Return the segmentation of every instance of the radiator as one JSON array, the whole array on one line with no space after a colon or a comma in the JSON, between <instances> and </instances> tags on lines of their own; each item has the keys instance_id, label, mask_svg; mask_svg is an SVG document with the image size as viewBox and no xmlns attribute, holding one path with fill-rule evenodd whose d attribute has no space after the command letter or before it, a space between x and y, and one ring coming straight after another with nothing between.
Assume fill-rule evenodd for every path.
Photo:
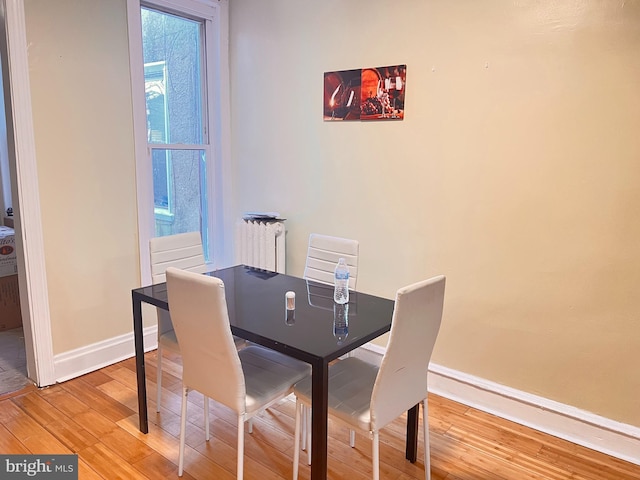
<instances>
[{"instance_id":1,"label":"radiator","mask_svg":"<svg viewBox=\"0 0 640 480\"><path fill-rule=\"evenodd\" d=\"M243 219L238 221L237 226L236 258L238 263L252 267L285 274L285 229L283 220L271 220Z\"/></svg>"}]
</instances>

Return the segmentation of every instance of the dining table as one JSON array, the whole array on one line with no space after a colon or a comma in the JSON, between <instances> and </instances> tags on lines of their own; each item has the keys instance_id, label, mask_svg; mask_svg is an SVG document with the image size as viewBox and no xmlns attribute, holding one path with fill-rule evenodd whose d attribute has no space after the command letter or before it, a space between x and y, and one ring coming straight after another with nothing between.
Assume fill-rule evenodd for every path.
<instances>
[{"instance_id":1,"label":"dining table","mask_svg":"<svg viewBox=\"0 0 640 480\"><path fill-rule=\"evenodd\" d=\"M338 305L333 300L333 287L290 275L238 265L205 273L220 278L224 284L231 331L235 336L277 351L310 364L312 368L311 446L312 450L311 480L323 480L327 478L328 390L329 364L390 330L394 306L394 300L350 290L348 305ZM133 318L138 398L139 428L141 432L148 433L147 399L143 333L142 303L146 303L169 311L166 282L132 289ZM412 462L417 461L418 405L407 413L406 458Z\"/></svg>"}]
</instances>

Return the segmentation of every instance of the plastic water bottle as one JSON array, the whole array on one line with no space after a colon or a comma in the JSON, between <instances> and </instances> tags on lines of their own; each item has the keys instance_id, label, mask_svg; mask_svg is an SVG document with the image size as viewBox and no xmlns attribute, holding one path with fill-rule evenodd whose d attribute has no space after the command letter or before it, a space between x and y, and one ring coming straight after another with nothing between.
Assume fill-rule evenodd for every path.
<instances>
[{"instance_id":1,"label":"plastic water bottle","mask_svg":"<svg viewBox=\"0 0 640 480\"><path fill-rule=\"evenodd\" d=\"M334 280L334 301L339 304L344 304L349 302L349 270L344 258L339 258L338 264L336 266Z\"/></svg>"}]
</instances>

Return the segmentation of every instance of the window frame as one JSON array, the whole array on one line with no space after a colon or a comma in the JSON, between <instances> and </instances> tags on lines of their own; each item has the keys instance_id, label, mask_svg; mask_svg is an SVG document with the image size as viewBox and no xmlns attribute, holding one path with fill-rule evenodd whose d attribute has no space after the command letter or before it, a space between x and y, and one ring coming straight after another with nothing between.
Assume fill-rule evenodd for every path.
<instances>
[{"instance_id":1,"label":"window frame","mask_svg":"<svg viewBox=\"0 0 640 480\"><path fill-rule=\"evenodd\" d=\"M204 47L203 57L206 110L203 119L207 135L205 139L207 162L206 184L207 212L204 219L203 244L210 245L206 254L211 259L209 267L217 268L225 263L226 253L230 247L223 232L228 231L229 203L222 200L229 198L230 184L228 176L222 173L229 170L230 148L229 143L230 117L228 44L228 0L127 0L134 135L134 151L135 157L141 282L146 285L151 282L149 251L149 240L155 236L154 200L153 195L153 175L150 158L152 148L167 148L165 144L148 144L147 129L144 66L142 44L141 7L147 7L204 22ZM202 149L202 145L179 145L186 149L195 148Z\"/></svg>"}]
</instances>

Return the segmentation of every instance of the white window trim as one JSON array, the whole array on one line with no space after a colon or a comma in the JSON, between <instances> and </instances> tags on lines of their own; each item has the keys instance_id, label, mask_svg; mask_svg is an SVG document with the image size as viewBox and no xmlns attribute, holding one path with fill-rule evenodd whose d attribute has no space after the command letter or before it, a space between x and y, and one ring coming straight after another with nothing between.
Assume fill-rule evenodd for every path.
<instances>
[{"instance_id":1,"label":"white window trim","mask_svg":"<svg viewBox=\"0 0 640 480\"><path fill-rule=\"evenodd\" d=\"M208 109L209 154L211 159L208 170L207 185L207 197L210 203L208 223L211 234L216 236L210 240L213 269L223 265L229 256L226 252L233 250L223 232L233 230L226 212L230 211L230 204L223 205L223 199L230 199L230 119L228 43L228 0L127 0L134 135L134 152L135 156L141 283L147 284L151 283L149 251L149 241L154 235L153 179L149 172L144 72L142 45L141 15L140 8L144 5L181 13L205 20L206 60L209 67L206 80Z\"/></svg>"}]
</instances>

